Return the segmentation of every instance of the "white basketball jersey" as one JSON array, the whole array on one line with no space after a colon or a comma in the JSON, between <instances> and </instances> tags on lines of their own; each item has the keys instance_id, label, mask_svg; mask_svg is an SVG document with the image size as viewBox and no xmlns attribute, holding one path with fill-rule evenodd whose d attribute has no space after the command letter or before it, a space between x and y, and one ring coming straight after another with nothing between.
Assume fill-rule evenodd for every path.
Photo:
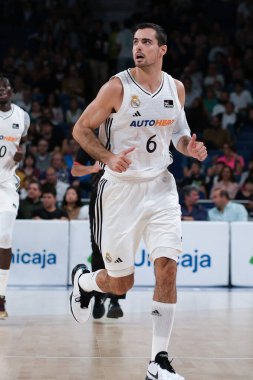
<instances>
[{"instance_id":1,"label":"white basketball jersey","mask_svg":"<svg viewBox=\"0 0 253 380\"><path fill-rule=\"evenodd\" d=\"M163 71L161 84L155 93L151 94L137 83L128 69L116 75L122 82L124 93L122 104L117 113L112 113L101 126L99 138L103 145L114 154L116 154L128 148L135 147L134 151L126 155L133 162L125 173L118 173L114 172L105 165L105 171L113 175L124 179L151 178L155 177L164 171L172 162L172 158L169 148L175 128L177 120L182 112L182 107L179 101L177 90L174 79ZM185 134L191 135L187 124L188 131Z\"/></svg>"},{"instance_id":2,"label":"white basketball jersey","mask_svg":"<svg viewBox=\"0 0 253 380\"><path fill-rule=\"evenodd\" d=\"M11 110L7 112L0 111L0 184L10 179L15 175L15 171L18 165L13 159L19 145L22 137L26 136L29 125L29 117L27 113L19 107L11 103Z\"/></svg>"}]
</instances>

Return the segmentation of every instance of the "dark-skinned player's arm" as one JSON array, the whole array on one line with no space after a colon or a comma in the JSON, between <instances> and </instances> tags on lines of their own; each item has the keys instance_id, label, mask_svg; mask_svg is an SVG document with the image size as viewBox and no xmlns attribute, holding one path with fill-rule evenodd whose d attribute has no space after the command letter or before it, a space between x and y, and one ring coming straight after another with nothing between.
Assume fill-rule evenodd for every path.
<instances>
[{"instance_id":1,"label":"dark-skinned player's arm","mask_svg":"<svg viewBox=\"0 0 253 380\"><path fill-rule=\"evenodd\" d=\"M174 129L172 139L174 145L179 152L186 156L190 156L200 161L204 161L207 156L207 151L205 146L203 142L197 141L196 133L191 136L189 127L186 118L184 110L185 98L185 90L183 84L179 81L175 79L175 83L177 88L179 101L180 101L182 108Z\"/></svg>"},{"instance_id":2,"label":"dark-skinned player's arm","mask_svg":"<svg viewBox=\"0 0 253 380\"><path fill-rule=\"evenodd\" d=\"M123 97L123 88L121 82L118 78L113 78L102 87L94 100L85 110L75 125L73 131L73 136L82 148L85 151L96 160L105 163L112 170L120 173L127 170L131 163L130 159L126 155L135 149L133 148L126 149L116 155L105 149L96 136L94 130L100 126L110 115L113 112L117 111L120 107Z\"/></svg>"},{"instance_id":3,"label":"dark-skinned player's arm","mask_svg":"<svg viewBox=\"0 0 253 380\"><path fill-rule=\"evenodd\" d=\"M13 157L13 160L16 162L20 162L24 159L26 150L27 136L28 129L30 125L30 118L27 112L25 112L24 115L24 119L25 129L21 138L19 146L18 145L17 150Z\"/></svg>"}]
</instances>

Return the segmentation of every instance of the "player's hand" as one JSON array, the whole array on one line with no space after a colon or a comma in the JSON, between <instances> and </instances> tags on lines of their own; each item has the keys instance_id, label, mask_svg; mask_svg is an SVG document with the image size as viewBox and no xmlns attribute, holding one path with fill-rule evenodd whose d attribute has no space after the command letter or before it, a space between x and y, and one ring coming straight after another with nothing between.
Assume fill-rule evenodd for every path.
<instances>
[{"instance_id":1,"label":"player's hand","mask_svg":"<svg viewBox=\"0 0 253 380\"><path fill-rule=\"evenodd\" d=\"M206 159L207 155L207 150L203 142L196 141L196 134L193 134L188 144L187 149L190 156L200 161L204 161Z\"/></svg>"},{"instance_id":2,"label":"player's hand","mask_svg":"<svg viewBox=\"0 0 253 380\"><path fill-rule=\"evenodd\" d=\"M108 167L112 170L119 173L125 172L129 167L131 164L131 160L126 156L130 153L136 148L134 147L130 148L129 148L117 154L113 154L109 159L107 163Z\"/></svg>"},{"instance_id":3,"label":"player's hand","mask_svg":"<svg viewBox=\"0 0 253 380\"><path fill-rule=\"evenodd\" d=\"M102 169L98 161L96 161L92 168L93 172L93 173L97 173L102 170Z\"/></svg>"},{"instance_id":4,"label":"player's hand","mask_svg":"<svg viewBox=\"0 0 253 380\"><path fill-rule=\"evenodd\" d=\"M22 149L23 148L19 146L17 149L17 150L13 158L15 162L19 162L23 160L24 158L24 153Z\"/></svg>"}]
</instances>

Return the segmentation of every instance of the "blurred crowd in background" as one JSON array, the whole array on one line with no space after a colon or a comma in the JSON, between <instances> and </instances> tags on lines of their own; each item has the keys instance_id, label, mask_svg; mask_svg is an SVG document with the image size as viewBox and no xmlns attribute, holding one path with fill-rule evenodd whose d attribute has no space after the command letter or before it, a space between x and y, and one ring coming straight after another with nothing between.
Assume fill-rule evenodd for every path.
<instances>
[{"instance_id":1,"label":"blurred crowd in background","mask_svg":"<svg viewBox=\"0 0 253 380\"><path fill-rule=\"evenodd\" d=\"M48 185L56 189L56 202L66 208L66 190L71 186L72 193L80 209L81 199L89 199L91 187L89 175L79 179L72 177L70 171L79 146L72 138L72 128L86 106L95 96L101 85L117 72L133 66L132 55L133 30L139 22L147 21L161 24L168 32L168 51L162 69L183 82L186 93L185 110L191 130L208 145L208 159L202 164L182 156L171 147L175 159L170 169L175 176L181 198L185 202L185 187L193 186L196 191L194 203L212 199L216 188L227 190L230 199L242 201L250 217L253 217L253 31L253 1L214 1L166 0L146 1L144 10L140 1L136 1L136 8L126 19L98 18L96 2L77 0L56 0L38 1L12 0L2 4L0 16L0 29L2 37L0 44L0 71L13 76L16 90L12 101L29 113L31 119L26 158L17 172L21 179L20 197L24 200L30 197L30 188ZM19 212L19 217L25 217Z\"/></svg>"}]
</instances>

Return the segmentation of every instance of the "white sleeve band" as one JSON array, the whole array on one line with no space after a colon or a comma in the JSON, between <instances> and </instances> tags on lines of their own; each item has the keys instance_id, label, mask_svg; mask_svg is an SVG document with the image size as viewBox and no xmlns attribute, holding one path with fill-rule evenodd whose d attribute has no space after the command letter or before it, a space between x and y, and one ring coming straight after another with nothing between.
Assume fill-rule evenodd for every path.
<instances>
[{"instance_id":1,"label":"white sleeve band","mask_svg":"<svg viewBox=\"0 0 253 380\"><path fill-rule=\"evenodd\" d=\"M186 136L191 137L191 133L186 117L185 113L184 108L182 108L177 119L176 120L173 130L172 139L172 141L176 149L179 140L180 140L181 137Z\"/></svg>"},{"instance_id":2,"label":"white sleeve band","mask_svg":"<svg viewBox=\"0 0 253 380\"><path fill-rule=\"evenodd\" d=\"M24 111L24 122L25 128L23 132L22 137L25 137L27 135L30 124L30 118L28 113Z\"/></svg>"}]
</instances>

